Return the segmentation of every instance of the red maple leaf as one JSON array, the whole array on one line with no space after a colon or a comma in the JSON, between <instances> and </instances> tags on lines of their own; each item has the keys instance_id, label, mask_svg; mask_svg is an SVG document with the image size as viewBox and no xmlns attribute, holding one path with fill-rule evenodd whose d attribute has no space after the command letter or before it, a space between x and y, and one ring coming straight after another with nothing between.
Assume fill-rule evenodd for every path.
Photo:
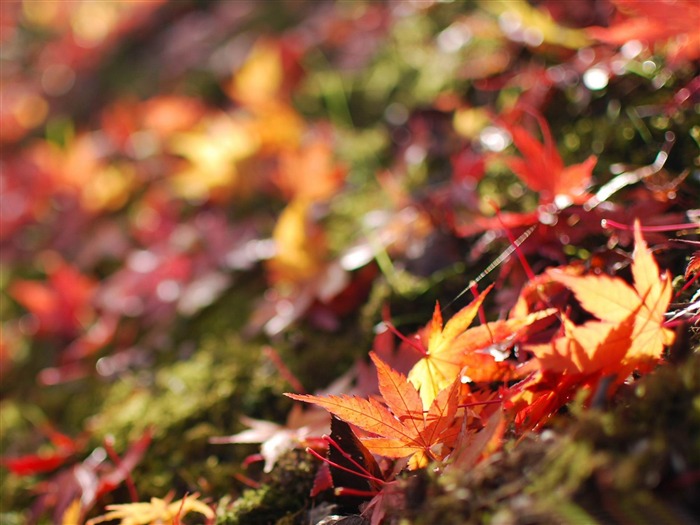
<instances>
[{"instance_id":1,"label":"red maple leaf","mask_svg":"<svg viewBox=\"0 0 700 525\"><path fill-rule=\"evenodd\" d=\"M587 31L592 38L611 44L620 45L633 40L640 41L652 46L664 46L669 59L672 63L681 59L692 60L697 59L700 55L700 3L695 0L612 0L623 15L618 17L610 27L590 27Z\"/></svg>"},{"instance_id":2,"label":"red maple leaf","mask_svg":"<svg viewBox=\"0 0 700 525\"><path fill-rule=\"evenodd\" d=\"M519 178L532 190L540 193L540 204L546 205L553 203L559 208L563 208L571 204L581 204L590 196L585 192L591 182L592 170L598 159L593 155L589 156L583 163L565 166L553 140L546 120L540 114L534 114L543 135L543 142L539 141L525 128L516 124L506 124L515 145L524 157L508 159L508 165Z\"/></svg>"},{"instance_id":3,"label":"red maple leaf","mask_svg":"<svg viewBox=\"0 0 700 525\"><path fill-rule=\"evenodd\" d=\"M43 336L58 335L70 338L78 334L93 318L94 312L91 304L97 284L94 280L80 273L75 267L62 262L48 272L47 283L30 280L19 280L12 284L9 289L10 295L36 317L37 325L37 335Z\"/></svg>"}]
</instances>

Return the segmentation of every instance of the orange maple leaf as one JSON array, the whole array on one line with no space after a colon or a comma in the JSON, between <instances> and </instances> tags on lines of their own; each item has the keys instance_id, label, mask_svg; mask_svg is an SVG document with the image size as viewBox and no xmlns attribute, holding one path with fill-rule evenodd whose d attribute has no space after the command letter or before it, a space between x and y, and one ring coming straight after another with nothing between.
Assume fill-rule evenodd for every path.
<instances>
[{"instance_id":1,"label":"orange maple leaf","mask_svg":"<svg viewBox=\"0 0 700 525\"><path fill-rule=\"evenodd\" d=\"M632 315L620 323L616 323L601 321L590 321L577 327L567 316L562 315L562 333L548 344L526 346L526 349L535 355L543 369L561 373L593 374L599 371L605 375L617 373L632 341L631 337L635 319Z\"/></svg>"},{"instance_id":2,"label":"orange maple leaf","mask_svg":"<svg viewBox=\"0 0 700 525\"><path fill-rule=\"evenodd\" d=\"M453 426L458 408L459 383L456 379L452 384L438 393L428 410L424 410L424 405L416 388L406 377L393 369L376 356L373 351L369 354L377 368L380 392L386 406L374 398L366 399L347 395L322 397L310 395L284 394L290 398L319 405L343 420L356 426L372 435L361 437L362 442L371 452L394 458L410 457L408 468L415 469L423 466L430 460L442 459L447 453L445 445L454 439L460 429Z\"/></svg>"},{"instance_id":3,"label":"orange maple leaf","mask_svg":"<svg viewBox=\"0 0 700 525\"><path fill-rule=\"evenodd\" d=\"M599 319L580 326L574 326L564 318L564 335L558 340L554 340L551 352L535 349L536 354L547 362L559 361L555 368L568 368L584 373L596 370L623 375L637 368L651 365L661 358L664 346L672 344L675 332L663 326L664 316L671 300L672 291L671 278L668 271L661 275L657 264L641 233L639 221L635 221L634 230L635 246L631 268L634 282L632 287L620 278L603 275L574 276L557 270L548 271L552 278L570 289L584 308ZM563 365L561 359L570 359L569 365Z\"/></svg>"},{"instance_id":4,"label":"orange maple leaf","mask_svg":"<svg viewBox=\"0 0 700 525\"><path fill-rule=\"evenodd\" d=\"M507 378L510 368L508 363L501 362L485 350L492 345L501 343L517 336L520 331L533 323L554 313L554 310L536 312L525 317L493 322L467 330L471 324L491 287L489 287L470 303L451 318L444 326L439 304L436 304L432 319L426 328L424 355L413 367L407 377L419 391L425 407L429 406L441 391L458 378L464 375L475 381L497 381Z\"/></svg>"},{"instance_id":5,"label":"orange maple leaf","mask_svg":"<svg viewBox=\"0 0 700 525\"><path fill-rule=\"evenodd\" d=\"M274 181L288 200L299 199L317 202L327 200L337 192L343 183L347 169L335 161L330 140L326 139L316 139L298 148L285 150L280 153L279 160L279 169L274 177Z\"/></svg>"},{"instance_id":6,"label":"orange maple leaf","mask_svg":"<svg viewBox=\"0 0 700 525\"><path fill-rule=\"evenodd\" d=\"M593 155L589 156L584 162L565 167L562 158L558 152L545 119L539 115L535 115L543 135L543 142L538 141L526 128L513 124L506 126L511 135L514 144L522 154L524 158L515 158L509 159L508 164L515 174L532 190L540 193L540 204L546 204L554 203L561 208L585 201L588 197L585 191L591 182L592 171L597 161L597 157Z\"/></svg>"},{"instance_id":7,"label":"orange maple leaf","mask_svg":"<svg viewBox=\"0 0 700 525\"><path fill-rule=\"evenodd\" d=\"M680 59L694 60L700 56L700 4L695 0L613 0L614 3L626 17L621 17L609 27L591 27L586 30L590 37L611 44L621 45L634 40L643 42L650 45L665 44L667 55L672 63Z\"/></svg>"}]
</instances>

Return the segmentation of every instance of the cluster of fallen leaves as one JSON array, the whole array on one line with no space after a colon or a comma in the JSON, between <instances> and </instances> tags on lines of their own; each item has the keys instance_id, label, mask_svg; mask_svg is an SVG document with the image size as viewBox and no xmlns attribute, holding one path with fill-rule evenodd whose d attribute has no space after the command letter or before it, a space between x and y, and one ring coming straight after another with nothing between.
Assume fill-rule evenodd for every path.
<instances>
[{"instance_id":1,"label":"cluster of fallen leaves","mask_svg":"<svg viewBox=\"0 0 700 525\"><path fill-rule=\"evenodd\" d=\"M589 404L609 402L620 386L666 362L677 335L698 322L700 254L693 238L674 244L668 239L697 235L700 228L698 174L699 10L695 2L614 0L604 11L579 1L577 14L563 13L558 2L487 2L452 13L451 21L398 61L418 93L432 85L429 100L378 100L386 109L375 128L390 145L381 150L386 160L364 179L365 160L346 154L353 105L381 90L386 49L404 50L406 24L439 19L440 6L429 3L306 4L284 33L253 38L241 29L263 8L254 2L222 2L201 10L174 2L72 2L41 11L30 1L3 4L3 40L19 57L3 79L0 245L6 277L0 282L10 312L0 334L0 378L7 382L31 369L38 388L118 379L123 372L147 367L157 352L177 347L171 335L178 323L196 317L258 271L266 283L244 328L245 337L277 342L294 326L333 332L361 309L386 282L396 296L416 298L447 274L469 273L467 288L435 305L431 320L413 334L401 334L386 311L370 354L323 394L286 394L313 407L294 406L285 424L244 417L247 430L212 442L260 444L265 473L290 448L308 447L321 461L313 497L332 498L325 489L371 501L356 509L377 525L396 502L394 480L403 470L468 468L499 449L505 440L539 430L580 392ZM133 474L153 436L146 431L119 456L108 441L88 451L89 436L72 439L46 423L37 426L49 441L33 452L16 444L2 462L15 476L43 476L29 520L50 513L54 523L178 523L190 512L215 520L213 507L199 499L201 488L140 503ZM150 96L95 97L100 61L118 60L121 44L138 42L157 28L164 82L176 85ZM216 97L189 96L182 63L211 56ZM601 118L619 119L622 138L595 134L602 101L608 101ZM123 484L133 502L110 503L101 517L88 518ZM619 138L627 149L641 137L647 165L615 148ZM626 103L635 89L655 92L654 105ZM182 53L181 35L204 29L189 53ZM445 321L449 308L471 290L475 299ZM339 242L329 224L350 221L348 238ZM331 118L311 118L300 108L324 106ZM372 202L370 211L347 213L364 199ZM434 63L452 67L441 81ZM295 377L278 361L278 367L296 388ZM221 57L233 48L233 56L222 72ZM42 32L45 42L20 46ZM480 51L494 58L488 65L478 60ZM160 17L180 22L161 28ZM495 281L479 293L478 285L486 279Z\"/></svg>"}]
</instances>

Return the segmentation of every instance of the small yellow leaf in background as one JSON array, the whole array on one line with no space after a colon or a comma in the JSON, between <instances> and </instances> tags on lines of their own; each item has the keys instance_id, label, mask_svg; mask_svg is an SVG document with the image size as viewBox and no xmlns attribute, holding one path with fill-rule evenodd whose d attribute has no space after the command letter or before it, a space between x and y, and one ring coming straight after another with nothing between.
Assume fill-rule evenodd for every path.
<instances>
[{"instance_id":1,"label":"small yellow leaf in background","mask_svg":"<svg viewBox=\"0 0 700 525\"><path fill-rule=\"evenodd\" d=\"M64 512L61 521L61 525L79 525L81 522L80 518L81 516L81 505L79 497L73 501Z\"/></svg>"},{"instance_id":2,"label":"small yellow leaf in background","mask_svg":"<svg viewBox=\"0 0 700 525\"><path fill-rule=\"evenodd\" d=\"M274 282L279 283L297 283L313 277L320 271L326 256L326 244L324 232L321 227L313 222L310 212L312 203L306 200L298 199L291 202L282 212L276 223L272 236L275 242L275 255L268 263L268 269Z\"/></svg>"},{"instance_id":3,"label":"small yellow leaf in background","mask_svg":"<svg viewBox=\"0 0 700 525\"><path fill-rule=\"evenodd\" d=\"M121 525L175 525L175 517L180 518L192 512L200 513L211 519L215 517L213 510L207 505L198 500L198 494L192 494L180 500L169 502L170 498L151 498L151 502L144 502L110 505L106 507L110 512L89 520L85 525L94 525L107 521L119 519Z\"/></svg>"},{"instance_id":4,"label":"small yellow leaf in background","mask_svg":"<svg viewBox=\"0 0 700 525\"><path fill-rule=\"evenodd\" d=\"M184 169L174 175L171 180L174 191L180 196L192 200L205 200L219 193L227 194L246 185L238 171L237 163L251 156L257 151L258 143L242 124L225 115L222 115L206 123L205 130L175 134L170 141L170 151L186 159L190 163Z\"/></svg>"},{"instance_id":5,"label":"small yellow leaf in background","mask_svg":"<svg viewBox=\"0 0 700 525\"><path fill-rule=\"evenodd\" d=\"M243 66L238 70L234 76L229 89L229 95L244 106L260 106L278 98L283 79L283 72L281 59L278 47L272 42L264 39L256 42Z\"/></svg>"},{"instance_id":6,"label":"small yellow leaf in background","mask_svg":"<svg viewBox=\"0 0 700 525\"><path fill-rule=\"evenodd\" d=\"M557 45L573 49L578 49L586 46L591 42L583 30L568 28L558 25L546 10L536 8L532 6L525 0L487 0L479 3L484 10L498 15L500 28L510 39L523 42L534 47L543 43Z\"/></svg>"}]
</instances>

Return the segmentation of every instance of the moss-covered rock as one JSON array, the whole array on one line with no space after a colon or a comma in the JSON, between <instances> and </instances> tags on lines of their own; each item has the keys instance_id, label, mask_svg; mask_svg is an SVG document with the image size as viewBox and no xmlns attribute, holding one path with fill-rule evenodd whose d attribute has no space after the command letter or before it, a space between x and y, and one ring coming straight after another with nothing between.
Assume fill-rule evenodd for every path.
<instances>
[{"instance_id":1,"label":"moss-covered rock","mask_svg":"<svg viewBox=\"0 0 700 525\"><path fill-rule=\"evenodd\" d=\"M312 487L317 467L317 464L310 454L299 450L293 450L280 457L275 467L259 488L247 490L231 505L227 509L221 510L216 520L217 525L289 525L305 523L302 518L303 513L309 502L309 493Z\"/></svg>"}]
</instances>

